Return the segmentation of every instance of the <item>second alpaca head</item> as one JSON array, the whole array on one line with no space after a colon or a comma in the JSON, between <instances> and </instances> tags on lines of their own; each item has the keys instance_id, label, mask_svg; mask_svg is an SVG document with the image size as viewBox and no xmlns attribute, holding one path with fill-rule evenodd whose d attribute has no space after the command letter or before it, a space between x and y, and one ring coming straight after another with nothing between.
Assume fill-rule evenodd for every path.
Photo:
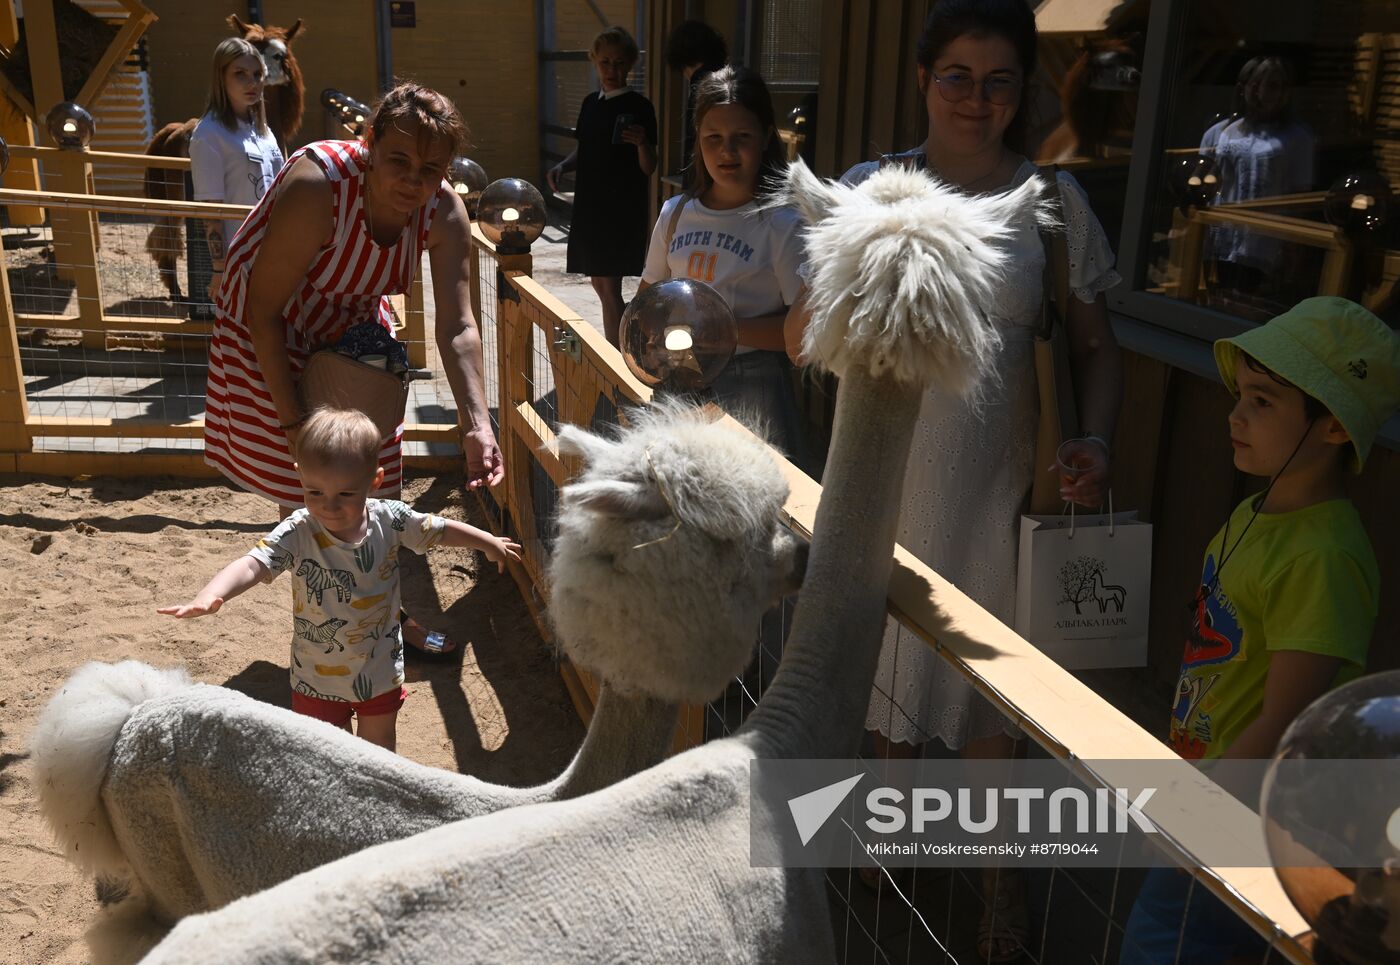
<instances>
[{"instance_id":1,"label":"second alpaca head","mask_svg":"<svg viewBox=\"0 0 1400 965\"><path fill-rule=\"evenodd\" d=\"M578 480L563 490L559 533L549 565L550 613L563 649L577 664L604 678L617 689L678 702L702 702L712 698L748 664L762 614L785 593L796 591L805 569L806 547L781 524L780 512L789 490L770 451L759 441L680 403L659 403L629 415L631 426L612 439L568 426L560 434L560 451L582 457L586 466Z\"/></svg>"}]
</instances>

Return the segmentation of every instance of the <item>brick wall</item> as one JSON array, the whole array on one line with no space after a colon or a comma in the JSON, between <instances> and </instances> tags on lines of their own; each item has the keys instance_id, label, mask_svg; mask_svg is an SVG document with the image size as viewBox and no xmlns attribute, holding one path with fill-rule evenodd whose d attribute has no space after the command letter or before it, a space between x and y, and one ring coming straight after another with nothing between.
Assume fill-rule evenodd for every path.
<instances>
[{"instance_id":1,"label":"brick wall","mask_svg":"<svg viewBox=\"0 0 1400 965\"><path fill-rule=\"evenodd\" d=\"M473 146L468 152L492 178L523 177L543 187L539 163L537 56L534 4L525 2L499 3L492 0L416 0L417 27L392 30L393 65L396 74L425 84L454 99L471 130Z\"/></svg>"}]
</instances>

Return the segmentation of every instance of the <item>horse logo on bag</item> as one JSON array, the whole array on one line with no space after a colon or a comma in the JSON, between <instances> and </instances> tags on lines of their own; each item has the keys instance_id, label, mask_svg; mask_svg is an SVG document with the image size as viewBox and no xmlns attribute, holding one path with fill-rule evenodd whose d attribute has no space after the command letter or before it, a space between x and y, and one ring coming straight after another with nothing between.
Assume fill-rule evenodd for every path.
<instances>
[{"instance_id":1,"label":"horse logo on bag","mask_svg":"<svg viewBox=\"0 0 1400 965\"><path fill-rule=\"evenodd\" d=\"M1105 582L1104 577L1106 566L1103 560L1089 556L1081 556L1067 562L1060 568L1059 581L1063 595L1057 603L1074 605L1076 616L1082 615L1082 606L1092 601L1097 604L1098 614L1106 614L1111 603L1115 613L1122 614L1126 602L1127 592L1125 587Z\"/></svg>"}]
</instances>

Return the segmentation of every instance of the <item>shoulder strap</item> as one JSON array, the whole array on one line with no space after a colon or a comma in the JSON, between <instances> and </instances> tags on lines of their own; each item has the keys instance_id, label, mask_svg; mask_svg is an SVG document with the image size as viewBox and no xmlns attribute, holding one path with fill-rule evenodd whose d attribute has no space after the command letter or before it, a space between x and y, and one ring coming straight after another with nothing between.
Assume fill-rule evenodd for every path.
<instances>
[{"instance_id":1,"label":"shoulder strap","mask_svg":"<svg viewBox=\"0 0 1400 965\"><path fill-rule=\"evenodd\" d=\"M1040 337L1047 338L1057 315L1063 321L1068 310L1069 286L1069 262L1066 236L1062 227L1052 230L1041 227L1039 232L1045 252L1045 268L1043 284L1043 299L1047 305L1053 304L1055 311L1045 311ZM1037 168L1039 174L1048 181L1049 186L1046 200L1056 223L1063 226L1063 205L1058 181L1059 165L1044 165Z\"/></svg>"},{"instance_id":2,"label":"shoulder strap","mask_svg":"<svg viewBox=\"0 0 1400 965\"><path fill-rule=\"evenodd\" d=\"M669 220L665 241L665 249L668 254L677 229L678 224L684 208L691 198L691 193L687 190L680 195L679 200ZM670 278L669 262L667 262L667 280Z\"/></svg>"}]
</instances>

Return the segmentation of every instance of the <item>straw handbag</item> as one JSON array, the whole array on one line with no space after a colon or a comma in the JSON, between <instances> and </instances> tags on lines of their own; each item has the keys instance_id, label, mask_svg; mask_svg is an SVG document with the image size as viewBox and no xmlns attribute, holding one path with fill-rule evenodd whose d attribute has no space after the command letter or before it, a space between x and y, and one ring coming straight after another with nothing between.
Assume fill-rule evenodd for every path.
<instances>
[{"instance_id":1,"label":"straw handbag","mask_svg":"<svg viewBox=\"0 0 1400 965\"><path fill-rule=\"evenodd\" d=\"M375 424L384 439L393 437L405 416L408 388L406 380L401 376L358 361L334 350L326 349L312 353L302 371L297 388L303 411L310 412L319 406L357 409L365 413Z\"/></svg>"},{"instance_id":2,"label":"straw handbag","mask_svg":"<svg viewBox=\"0 0 1400 965\"><path fill-rule=\"evenodd\" d=\"M1035 448L1034 476L1029 511L1034 514L1053 514L1061 511L1064 503L1059 494L1060 480L1058 471L1053 468L1060 443L1078 435L1077 408L1064 323L1069 303L1068 255L1066 238L1062 231L1048 232L1040 232L1046 255L1042 300L1042 319L1034 341L1035 363L1040 409ZM1049 182L1049 201L1057 222L1063 221L1056 167L1041 167L1040 172Z\"/></svg>"}]
</instances>

